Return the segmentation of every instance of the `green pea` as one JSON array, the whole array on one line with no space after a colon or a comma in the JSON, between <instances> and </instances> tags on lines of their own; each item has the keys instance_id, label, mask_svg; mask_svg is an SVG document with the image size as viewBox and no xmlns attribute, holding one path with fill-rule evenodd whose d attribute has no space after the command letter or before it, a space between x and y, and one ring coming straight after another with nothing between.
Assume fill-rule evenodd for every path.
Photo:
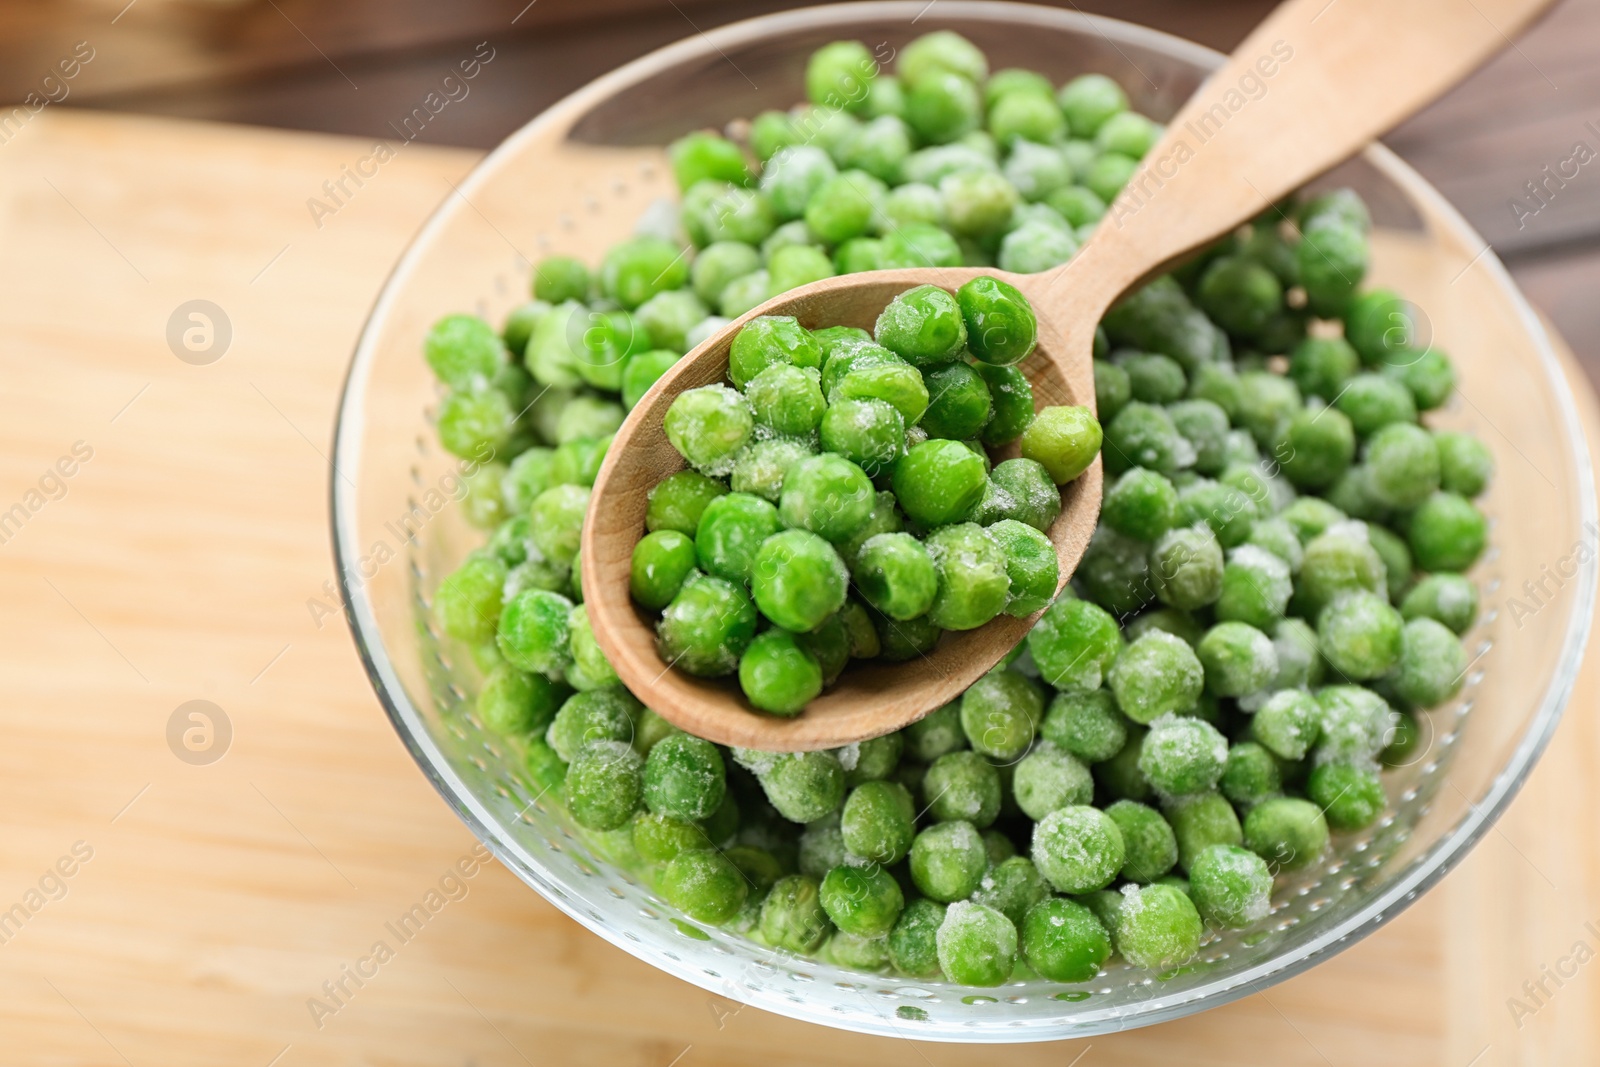
<instances>
[{"instance_id":1,"label":"green pea","mask_svg":"<svg viewBox=\"0 0 1600 1067\"><path fill-rule=\"evenodd\" d=\"M1450 431L1437 431L1434 435L1440 463L1440 485L1445 491L1469 498L1476 497L1484 491L1493 472L1494 463L1492 453L1478 438L1466 433Z\"/></svg>"},{"instance_id":2,"label":"green pea","mask_svg":"<svg viewBox=\"0 0 1600 1067\"><path fill-rule=\"evenodd\" d=\"M754 424L749 404L739 393L725 386L711 385L685 391L676 397L667 412L664 423L669 442L690 464L707 472L720 471L750 439Z\"/></svg>"},{"instance_id":3,"label":"green pea","mask_svg":"<svg viewBox=\"0 0 1600 1067\"><path fill-rule=\"evenodd\" d=\"M1041 409L1022 436L1021 449L1024 458L1033 459L1043 464L1057 484L1065 484L1077 478L1091 463L1100 450L1102 436L1101 425L1087 407L1051 406Z\"/></svg>"},{"instance_id":4,"label":"green pea","mask_svg":"<svg viewBox=\"0 0 1600 1067\"><path fill-rule=\"evenodd\" d=\"M858 466L869 476L874 476L891 468L902 452L905 439L905 422L898 410L885 401L873 399L858 400L841 399L826 407L822 415L820 427L820 442L826 451L838 454Z\"/></svg>"},{"instance_id":5,"label":"green pea","mask_svg":"<svg viewBox=\"0 0 1600 1067\"><path fill-rule=\"evenodd\" d=\"M713 850L682 851L662 869L656 882L667 901L693 919L715 925L720 925L735 916L744 905L749 891L749 883L733 862L720 852Z\"/></svg>"},{"instance_id":6,"label":"green pea","mask_svg":"<svg viewBox=\"0 0 1600 1067\"><path fill-rule=\"evenodd\" d=\"M691 821L709 818L722 803L726 788L725 767L717 746L686 733L678 733L663 739L651 748L643 771L643 800L652 813Z\"/></svg>"},{"instance_id":7,"label":"green pea","mask_svg":"<svg viewBox=\"0 0 1600 1067\"><path fill-rule=\"evenodd\" d=\"M1030 858L1057 891L1070 894L1080 894L1103 888L1112 882L1124 863L1125 845L1119 828L1104 812L1089 806L1069 806L1050 812L1034 825Z\"/></svg>"},{"instance_id":8,"label":"green pea","mask_svg":"<svg viewBox=\"0 0 1600 1067\"><path fill-rule=\"evenodd\" d=\"M1216 695L1226 697L1241 697L1260 691L1277 675L1277 656L1272 640L1260 630L1244 622L1224 621L1213 626L1200 641L1195 650L1205 670L1207 689Z\"/></svg>"},{"instance_id":9,"label":"green pea","mask_svg":"<svg viewBox=\"0 0 1600 1067\"><path fill-rule=\"evenodd\" d=\"M1324 216L1309 229L1303 231L1301 242L1296 249L1296 263L1301 284L1305 288L1310 309L1321 317L1336 317L1344 312L1366 274L1368 263L1367 237L1362 228Z\"/></svg>"},{"instance_id":10,"label":"green pea","mask_svg":"<svg viewBox=\"0 0 1600 1067\"><path fill-rule=\"evenodd\" d=\"M895 497L908 516L928 526L937 526L962 521L979 501L987 484L987 475L982 458L958 442L941 439L932 439L911 447L894 467L892 477Z\"/></svg>"},{"instance_id":11,"label":"green pea","mask_svg":"<svg viewBox=\"0 0 1600 1067\"><path fill-rule=\"evenodd\" d=\"M1164 804L1164 811L1178 843L1179 866L1186 871L1192 867L1200 854L1213 845L1240 845L1245 838L1237 814L1226 798L1216 791L1193 796L1171 799Z\"/></svg>"},{"instance_id":12,"label":"green pea","mask_svg":"<svg viewBox=\"0 0 1600 1067\"><path fill-rule=\"evenodd\" d=\"M713 133L698 131L680 138L669 146L668 155L680 189L686 191L701 181L710 179L741 184L749 183L750 175L743 154L735 144Z\"/></svg>"},{"instance_id":13,"label":"green pea","mask_svg":"<svg viewBox=\"0 0 1600 1067\"><path fill-rule=\"evenodd\" d=\"M956 235L979 239L1001 233L1010 221L1020 199L1014 187L1001 175L989 170L964 170L944 177L939 184L939 190L945 204L949 227Z\"/></svg>"},{"instance_id":14,"label":"green pea","mask_svg":"<svg viewBox=\"0 0 1600 1067\"><path fill-rule=\"evenodd\" d=\"M898 294L879 315L874 331L876 341L916 367L931 367L954 360L967 343L967 328L955 297L935 285L922 285Z\"/></svg>"},{"instance_id":15,"label":"green pea","mask_svg":"<svg viewBox=\"0 0 1600 1067\"><path fill-rule=\"evenodd\" d=\"M920 424L930 437L966 440L977 436L990 420L993 410L993 401L983 377L972 367L964 363L954 363L925 370L923 374L929 396L929 402Z\"/></svg>"},{"instance_id":16,"label":"green pea","mask_svg":"<svg viewBox=\"0 0 1600 1067\"><path fill-rule=\"evenodd\" d=\"M649 491L646 518L646 526L649 531L673 530L691 537L696 533L701 516L709 502L728 491L725 485L696 471L680 471L668 476Z\"/></svg>"},{"instance_id":17,"label":"green pea","mask_svg":"<svg viewBox=\"0 0 1600 1067\"><path fill-rule=\"evenodd\" d=\"M907 78L909 89L906 95L905 119L922 140L936 144L948 143L977 128L981 120L982 104L979 92L972 80L958 73L932 71L917 78Z\"/></svg>"},{"instance_id":18,"label":"green pea","mask_svg":"<svg viewBox=\"0 0 1600 1067\"><path fill-rule=\"evenodd\" d=\"M877 864L890 865L897 863L908 854L915 836L915 809L909 792L899 782L871 781L857 786L845 800L840 827L845 845L850 853Z\"/></svg>"},{"instance_id":19,"label":"green pea","mask_svg":"<svg viewBox=\"0 0 1600 1067\"><path fill-rule=\"evenodd\" d=\"M1132 800L1122 799L1103 809L1108 818L1117 825L1125 843L1125 858L1120 873L1123 878L1138 883L1154 882L1172 870L1178 859L1178 849L1176 837L1170 824L1156 809Z\"/></svg>"},{"instance_id":20,"label":"green pea","mask_svg":"<svg viewBox=\"0 0 1600 1067\"><path fill-rule=\"evenodd\" d=\"M729 674L738 668L738 659L755 635L757 612L744 591L732 583L711 576L692 576L665 609L657 625L657 648L662 659L694 675L710 677Z\"/></svg>"},{"instance_id":21,"label":"green pea","mask_svg":"<svg viewBox=\"0 0 1600 1067\"><path fill-rule=\"evenodd\" d=\"M846 170L822 183L806 204L804 219L811 232L824 242L836 245L850 238L862 236L868 232L880 202L888 190L881 180L861 170Z\"/></svg>"},{"instance_id":22,"label":"green pea","mask_svg":"<svg viewBox=\"0 0 1600 1067\"><path fill-rule=\"evenodd\" d=\"M1404 619L1430 618L1439 621L1457 634L1463 633L1471 627L1477 616L1479 599L1476 585L1459 574L1440 573L1427 576L1417 583L1406 595L1399 606Z\"/></svg>"},{"instance_id":23,"label":"green pea","mask_svg":"<svg viewBox=\"0 0 1600 1067\"><path fill-rule=\"evenodd\" d=\"M762 316L751 320L742 327L730 347L729 376L734 385L741 389L761 372L774 364L787 364L802 368L820 369L822 362L821 348L814 337L791 316Z\"/></svg>"},{"instance_id":24,"label":"green pea","mask_svg":"<svg viewBox=\"0 0 1600 1067\"><path fill-rule=\"evenodd\" d=\"M1408 541L1418 567L1426 571L1464 571L1472 566L1484 549L1487 538L1487 522L1481 512L1469 501L1452 492L1437 492L1426 498L1411 516Z\"/></svg>"},{"instance_id":25,"label":"green pea","mask_svg":"<svg viewBox=\"0 0 1600 1067\"><path fill-rule=\"evenodd\" d=\"M491 554L471 554L459 568L442 581L434 599L434 614L444 632L451 637L464 642L480 643L494 637L502 611L502 593L507 571L504 562Z\"/></svg>"},{"instance_id":26,"label":"green pea","mask_svg":"<svg viewBox=\"0 0 1600 1067\"><path fill-rule=\"evenodd\" d=\"M961 248L955 237L939 226L926 223L908 223L893 229L883 239L881 269L924 267L953 267L962 265L963 257Z\"/></svg>"},{"instance_id":27,"label":"green pea","mask_svg":"<svg viewBox=\"0 0 1600 1067\"><path fill-rule=\"evenodd\" d=\"M1367 366L1382 365L1405 358L1402 354L1411 349L1415 338L1415 308L1391 290L1380 288L1361 293L1349 300L1344 312L1344 335Z\"/></svg>"},{"instance_id":28,"label":"green pea","mask_svg":"<svg viewBox=\"0 0 1600 1067\"><path fill-rule=\"evenodd\" d=\"M1323 811L1328 826L1333 830L1350 831L1364 829L1374 823L1387 807L1388 801L1379 774L1370 768L1352 764L1326 763L1313 769L1307 783L1307 794Z\"/></svg>"},{"instance_id":29,"label":"green pea","mask_svg":"<svg viewBox=\"0 0 1600 1067\"><path fill-rule=\"evenodd\" d=\"M495 377L506 361L506 352L500 338L488 324L476 316L455 314L443 317L434 324L424 342L425 358L436 376L454 389L468 390Z\"/></svg>"},{"instance_id":30,"label":"green pea","mask_svg":"<svg viewBox=\"0 0 1600 1067\"><path fill-rule=\"evenodd\" d=\"M1283 797L1268 800L1250 810L1243 823L1244 846L1279 869L1292 871L1304 868L1319 859L1327 847L1329 838L1328 825L1321 810L1313 802L1299 798Z\"/></svg>"},{"instance_id":31,"label":"green pea","mask_svg":"<svg viewBox=\"0 0 1600 1067\"><path fill-rule=\"evenodd\" d=\"M1266 862L1253 852L1237 846L1219 844L1207 848L1196 859L1190 870L1190 895L1201 917L1207 922L1220 927L1245 927L1266 917L1270 908L1273 875Z\"/></svg>"},{"instance_id":32,"label":"green pea","mask_svg":"<svg viewBox=\"0 0 1600 1067\"><path fill-rule=\"evenodd\" d=\"M921 831L914 840L910 854L910 872L916 888L930 899L946 903L965 900L977 889L987 868L987 855L981 836L971 823L963 821L939 822Z\"/></svg>"},{"instance_id":33,"label":"green pea","mask_svg":"<svg viewBox=\"0 0 1600 1067\"><path fill-rule=\"evenodd\" d=\"M896 970L909 977L918 978L939 977L941 973L937 950L937 933L945 918L947 905L925 898L919 898L908 903L888 936L890 958Z\"/></svg>"},{"instance_id":34,"label":"green pea","mask_svg":"<svg viewBox=\"0 0 1600 1067\"><path fill-rule=\"evenodd\" d=\"M1109 934L1090 909L1083 904L1063 898L1050 898L1033 905L1026 913L1020 928L1020 947L1029 964L1042 976L1052 981L1071 983L1087 981L1095 977L1111 953L1112 945Z\"/></svg>"},{"instance_id":35,"label":"green pea","mask_svg":"<svg viewBox=\"0 0 1600 1067\"><path fill-rule=\"evenodd\" d=\"M1138 763L1139 769L1158 792L1169 797L1193 796L1211 791L1220 779L1226 764L1228 749L1227 740L1214 726L1198 718L1168 714L1152 722L1143 742Z\"/></svg>"},{"instance_id":36,"label":"green pea","mask_svg":"<svg viewBox=\"0 0 1600 1067\"><path fill-rule=\"evenodd\" d=\"M581 260L568 256L557 255L544 258L535 266L532 281L532 293L538 299L554 305L570 301L584 301L589 297L591 282L588 270Z\"/></svg>"},{"instance_id":37,"label":"green pea","mask_svg":"<svg viewBox=\"0 0 1600 1067\"><path fill-rule=\"evenodd\" d=\"M487 674L476 701L476 710L484 726L495 733L520 736L541 732L547 728L568 690L543 675L526 673L505 662Z\"/></svg>"},{"instance_id":38,"label":"green pea","mask_svg":"<svg viewBox=\"0 0 1600 1067\"><path fill-rule=\"evenodd\" d=\"M769 619L793 633L811 631L844 605L849 575L838 554L828 542L816 534L804 530L789 529L767 538L758 551L752 571L751 588L756 604Z\"/></svg>"},{"instance_id":39,"label":"green pea","mask_svg":"<svg viewBox=\"0 0 1600 1067\"><path fill-rule=\"evenodd\" d=\"M803 875L790 875L778 880L771 888L761 907L760 928L763 939L772 946L781 950L808 954L816 951L826 939L830 926L829 919L821 904L819 886L816 879Z\"/></svg>"},{"instance_id":40,"label":"green pea","mask_svg":"<svg viewBox=\"0 0 1600 1067\"><path fill-rule=\"evenodd\" d=\"M981 626L1003 611L1008 602L1010 583L1006 553L975 523L961 523L936 529L924 542L939 578L938 588L928 614L929 621L942 629L965 630Z\"/></svg>"},{"instance_id":41,"label":"green pea","mask_svg":"<svg viewBox=\"0 0 1600 1067\"><path fill-rule=\"evenodd\" d=\"M862 469L842 456L825 453L799 461L785 476L778 511L784 525L796 529L807 530L837 544L847 541L871 519L876 496L870 480ZM790 627L796 629L807 629L811 627Z\"/></svg>"},{"instance_id":42,"label":"green pea","mask_svg":"<svg viewBox=\"0 0 1600 1067\"><path fill-rule=\"evenodd\" d=\"M830 752L805 752L778 755L769 769L758 777L767 798L780 815L793 822L810 823L838 811L844 799L845 790L844 771L837 758Z\"/></svg>"},{"instance_id":43,"label":"green pea","mask_svg":"<svg viewBox=\"0 0 1600 1067\"><path fill-rule=\"evenodd\" d=\"M568 767L565 782L567 804L575 822L587 829L604 831L618 829L628 824L639 804L641 792L641 759L631 746L622 741L600 740L586 743L574 756Z\"/></svg>"},{"instance_id":44,"label":"green pea","mask_svg":"<svg viewBox=\"0 0 1600 1067\"><path fill-rule=\"evenodd\" d=\"M1109 672L1110 686L1123 713L1136 722L1147 725L1168 712L1184 713L1194 708L1199 699L1204 679L1204 669L1194 650L1181 639L1158 630L1153 630L1142 635L1124 650Z\"/></svg>"},{"instance_id":45,"label":"green pea","mask_svg":"<svg viewBox=\"0 0 1600 1067\"><path fill-rule=\"evenodd\" d=\"M773 629L758 635L747 647L739 661L739 678L742 691L753 706L776 715L789 716L797 714L822 692L825 673L817 658L800 644L795 636L783 630Z\"/></svg>"}]
</instances>

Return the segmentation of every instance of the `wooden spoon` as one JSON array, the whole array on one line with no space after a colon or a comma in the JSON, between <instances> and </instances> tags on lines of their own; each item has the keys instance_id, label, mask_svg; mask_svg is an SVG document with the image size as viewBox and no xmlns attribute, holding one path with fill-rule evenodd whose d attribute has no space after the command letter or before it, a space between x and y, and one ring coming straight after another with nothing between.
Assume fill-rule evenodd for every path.
<instances>
[{"instance_id":1,"label":"wooden spoon","mask_svg":"<svg viewBox=\"0 0 1600 1067\"><path fill-rule=\"evenodd\" d=\"M638 403L616 436L595 482L580 560L588 614L596 637L623 682L651 708L690 733L724 744L783 752L830 748L886 734L951 701L1013 648L1035 621L1003 616L975 630L947 633L931 653L903 663L855 663L797 718L781 719L750 710L733 679L703 680L671 668L656 654L652 618L630 602L631 551L643 533L648 491L685 465L664 435L663 416L679 392L725 380L730 342L744 321L759 315L790 315L810 329L839 324L871 329L880 311L896 294L928 282L952 291L975 276L1004 278L1030 298L1040 321L1039 350L1022 365L1034 387L1036 405L1095 404L1091 354L1095 326L1116 298L1179 258L1272 208L1275 202L1351 155L1461 79L1548 5L1542 0L1289 0L1258 27L1173 119L1087 243L1068 264L1027 276L982 268L891 270L826 279L782 294L738 319L679 361ZM1064 585L1090 541L1099 513L1103 474L1099 461L1063 491L1063 513L1050 530Z\"/></svg>"}]
</instances>

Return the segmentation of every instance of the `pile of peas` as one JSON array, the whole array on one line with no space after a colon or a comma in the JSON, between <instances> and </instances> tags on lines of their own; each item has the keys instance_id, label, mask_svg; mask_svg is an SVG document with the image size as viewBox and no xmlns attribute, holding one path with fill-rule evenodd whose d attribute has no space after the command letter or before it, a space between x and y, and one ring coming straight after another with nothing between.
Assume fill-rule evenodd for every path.
<instances>
[{"instance_id":1,"label":"pile of peas","mask_svg":"<svg viewBox=\"0 0 1600 1067\"><path fill-rule=\"evenodd\" d=\"M669 235L642 235L607 254L597 275L568 258L537 265L533 302L514 311L500 332L466 315L445 318L427 338L426 357L449 390L437 414L442 444L477 464L465 494L466 515L494 533L436 592L434 619L483 669L475 713L484 728L510 738L534 787L562 800L595 853L639 873L681 913L791 953L818 954L842 966L983 987L1031 974L1064 984L1091 980L1112 956L1160 973L1185 964L1212 930L1257 924L1269 910L1276 875L1317 865L1335 836L1371 827L1388 805L1382 769L1415 758L1422 713L1453 698L1470 663L1459 638L1476 620L1479 591L1465 574L1485 548L1486 521L1473 502L1492 475L1489 451L1473 437L1424 424L1455 387L1450 359L1417 338L1415 310L1395 293L1365 286L1369 213L1348 190L1285 203L1115 306L1103 320L1094 373L1109 478L1100 527L1072 582L1008 659L951 703L899 732L834 751L782 754L726 749L674 729L616 681L587 624L575 555L594 470L625 410L686 347L780 288L832 271L935 262L1049 266L1114 195L1158 131L1108 78L1087 74L1058 89L1029 71L988 72L984 55L956 35L935 32L905 47L891 76L853 42L822 48L806 73L811 106L757 117L742 144L703 132L673 146L692 258ZM710 495L677 503L679 533L703 520ZM858 625L846 637L888 650L898 631Z\"/></svg>"},{"instance_id":2,"label":"pile of peas","mask_svg":"<svg viewBox=\"0 0 1600 1067\"><path fill-rule=\"evenodd\" d=\"M1058 485L1079 477L1100 450L1102 429L1087 407L1048 407L1035 414L1030 383L1016 366L1034 350L1038 323L1024 295L1002 280L979 276L952 293L929 284L900 293L883 309L872 332L842 326L809 331L791 317L760 316L744 324L731 343L728 385L712 385L680 393L665 413L665 433L692 468L670 476L651 490L645 534L632 556L631 593L640 606L659 611L658 648L662 661L700 677L733 673L752 707L780 716L796 715L856 658L906 659L930 650L944 630L974 630L1002 613L1025 618L1049 605L1059 586L1058 560L1046 531L1062 510ZM992 466L987 449L1020 440L1020 456Z\"/></svg>"}]
</instances>

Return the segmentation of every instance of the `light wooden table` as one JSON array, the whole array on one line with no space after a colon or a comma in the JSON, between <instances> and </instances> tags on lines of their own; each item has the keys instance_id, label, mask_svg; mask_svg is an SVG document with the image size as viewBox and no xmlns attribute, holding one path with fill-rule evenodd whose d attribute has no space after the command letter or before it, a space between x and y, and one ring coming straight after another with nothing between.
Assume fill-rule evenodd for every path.
<instances>
[{"instance_id":1,"label":"light wooden table","mask_svg":"<svg viewBox=\"0 0 1600 1067\"><path fill-rule=\"evenodd\" d=\"M1600 735L1593 718L1600 664L1593 664L1549 753L1510 813L1444 885L1371 939L1270 992L1170 1025L1086 1041L1001 1051L851 1036L744 1009L653 971L584 931L492 863L463 884L423 928L318 1027L307 1004L373 946L475 843L411 763L366 684L341 617L313 609L332 574L325 502L334 398L355 336L391 262L475 154L410 146L318 229L305 202L370 146L346 139L48 111L0 151L0 751L0 1062L9 1065L502 1065L925 1064L1112 1065L1444 1067L1591 1063L1599 1052L1600 968L1585 965L1518 1027L1506 1002L1582 943L1600 949ZM214 301L231 321L232 343L220 361L198 367L177 359L165 339L172 310L194 298ZM182 762L167 745L168 718L191 699L221 706L233 729L225 757L207 766ZM69 479L43 477L76 447L81 457Z\"/></svg>"}]
</instances>

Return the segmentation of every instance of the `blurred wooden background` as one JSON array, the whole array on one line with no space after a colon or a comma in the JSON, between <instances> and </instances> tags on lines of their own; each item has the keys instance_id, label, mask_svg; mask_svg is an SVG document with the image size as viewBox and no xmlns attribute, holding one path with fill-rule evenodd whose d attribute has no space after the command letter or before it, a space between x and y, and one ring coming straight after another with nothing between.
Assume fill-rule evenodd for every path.
<instances>
[{"instance_id":1,"label":"blurred wooden background","mask_svg":"<svg viewBox=\"0 0 1600 1067\"><path fill-rule=\"evenodd\" d=\"M0 0L0 101L19 101L34 91L75 106L379 137L480 41L490 41L497 58L472 85L473 106L450 109L426 127L422 141L488 149L548 104L622 62L701 29L799 4L787 0L344 0ZM1600 303L1591 298L1600 276L1600 0L1561 0L1545 20L1468 82L1387 139L1458 206L1504 257L1530 296L1561 327L1593 379L1600 382ZM1269 0L1059 0L1061 6L1124 17L1227 50L1274 4ZM95 53L70 82L44 80L81 40ZM1568 180L1550 176L1581 144L1595 155ZM1528 183L1541 184L1542 200L1533 199Z\"/></svg>"}]
</instances>

